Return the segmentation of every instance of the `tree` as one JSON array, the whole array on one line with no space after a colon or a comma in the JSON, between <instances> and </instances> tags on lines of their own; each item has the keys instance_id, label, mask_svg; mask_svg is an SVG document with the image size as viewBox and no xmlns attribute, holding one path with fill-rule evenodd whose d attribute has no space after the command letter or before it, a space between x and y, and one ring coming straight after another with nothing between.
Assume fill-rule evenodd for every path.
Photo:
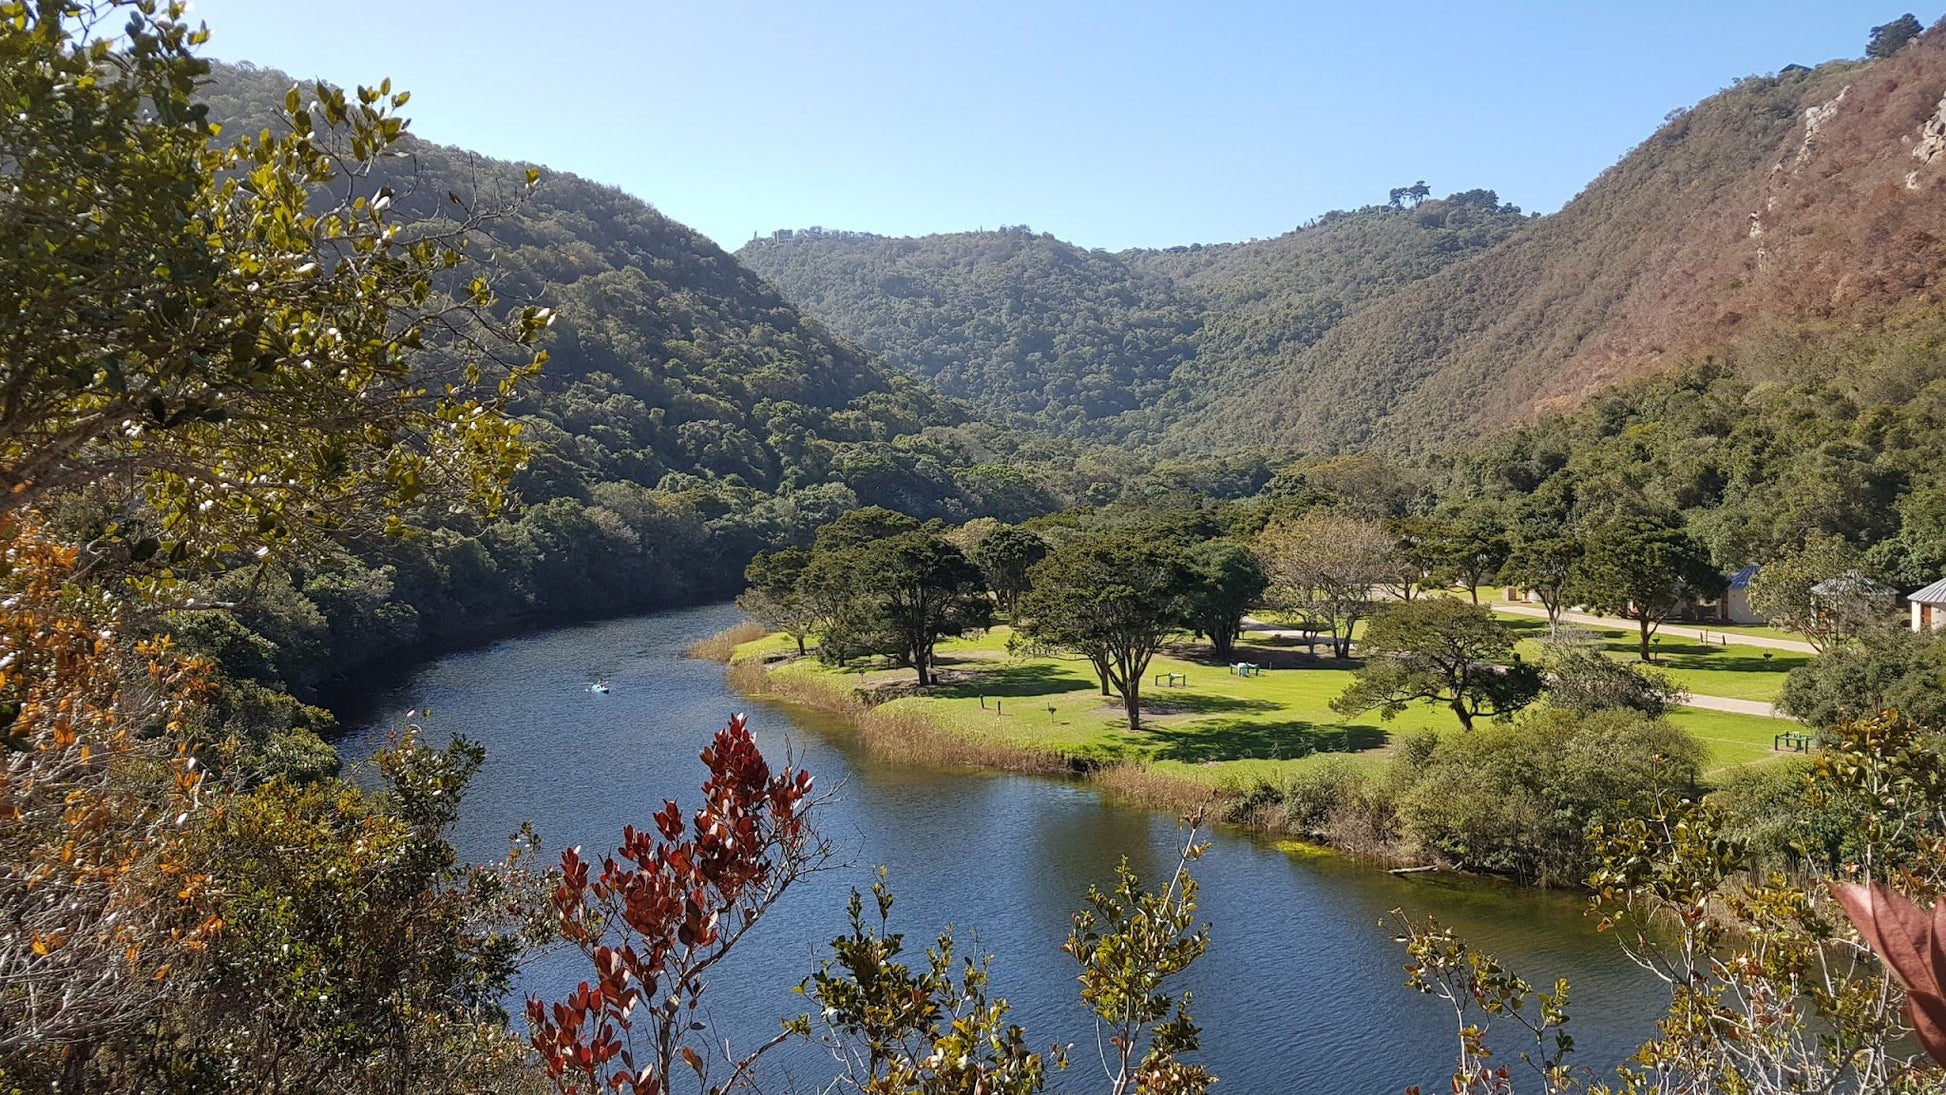
<instances>
[{"instance_id":1,"label":"tree","mask_svg":"<svg viewBox=\"0 0 1946 1095\"><path fill-rule=\"evenodd\" d=\"M1388 208L1402 209L1407 201L1415 208L1429 197L1432 190L1425 181L1421 180L1409 186L1391 188L1388 193Z\"/></svg>"},{"instance_id":2,"label":"tree","mask_svg":"<svg viewBox=\"0 0 1946 1095\"><path fill-rule=\"evenodd\" d=\"M1268 579L1257 556L1243 545L1230 540L1212 540L1190 547L1186 554L1189 582L1186 592L1185 617L1191 627L1210 640L1213 654L1220 659L1229 659L1241 630L1243 617L1251 606L1257 603L1268 586Z\"/></svg>"},{"instance_id":3,"label":"tree","mask_svg":"<svg viewBox=\"0 0 1946 1095\"><path fill-rule=\"evenodd\" d=\"M1058 1048L1046 1057L1027 1048L1024 1029L1008 1022L1008 1001L988 997L989 959L956 961L956 938L950 927L941 932L918 972L903 962L904 935L888 931L893 899L882 866L872 888L877 923L867 925L862 896L854 889L847 904L849 932L830 941L832 954L801 988L820 1007L823 1029L818 1038L845 1069L829 1090L854 1090L876 1095L900 1092L915 1095L1033 1095L1044 1090L1049 1056L1058 1068L1066 1061Z\"/></svg>"},{"instance_id":4,"label":"tree","mask_svg":"<svg viewBox=\"0 0 1946 1095\"><path fill-rule=\"evenodd\" d=\"M1844 722L1892 715L1926 728L1946 726L1946 640L1935 634L1916 634L1899 628L1867 631L1859 641L1825 650L1808 664L1790 671L1777 704L1783 711L1818 729L1828 730Z\"/></svg>"},{"instance_id":5,"label":"tree","mask_svg":"<svg viewBox=\"0 0 1946 1095\"><path fill-rule=\"evenodd\" d=\"M207 687L208 664L181 658L165 643L124 645L119 619L76 614L87 601L67 591L77 554L34 529L6 529L8 565L0 583L0 787L0 938L0 1069L17 1081L41 1064L59 1077L61 1090L79 1090L94 1048L147 1022L194 977L194 961L218 926L211 916L209 872L193 853L193 835L204 819L203 769L175 736Z\"/></svg>"},{"instance_id":6,"label":"tree","mask_svg":"<svg viewBox=\"0 0 1946 1095\"><path fill-rule=\"evenodd\" d=\"M1081 997L1096 1016L1102 1063L1111 1095L1151 1094L1204 1095L1216 1080L1206 1069L1180 1060L1182 1054L1198 1050L1200 1030L1188 1015L1189 995L1164 991L1168 980L1182 973L1208 950L1208 929L1195 924L1197 886L1187 867L1207 848L1195 840L1195 826L1194 818L1172 878L1161 894L1146 893L1125 858L1117 865L1117 883L1111 891L1090 887L1087 907L1073 917L1073 928L1063 949L1080 964Z\"/></svg>"},{"instance_id":7,"label":"tree","mask_svg":"<svg viewBox=\"0 0 1946 1095\"><path fill-rule=\"evenodd\" d=\"M813 827L812 777L802 769L773 772L739 715L700 754L709 775L702 788L703 803L688 822L672 800L655 814L653 831L628 828L617 851L591 867L574 848L561 854L561 880L552 898L561 935L589 960L593 974L562 1002L526 1001L530 1041L562 1095L602 1092L664 1093L693 1073L698 1091L726 1091L742 1086L759 1057L804 1027L795 1026L742 1055L700 1036L704 1024L694 1022L712 968L718 965L791 887L829 860L830 848Z\"/></svg>"},{"instance_id":8,"label":"tree","mask_svg":"<svg viewBox=\"0 0 1946 1095\"><path fill-rule=\"evenodd\" d=\"M815 549L822 552L859 547L877 541L919 530L922 523L913 517L878 506L869 506L850 510L818 529L815 538Z\"/></svg>"},{"instance_id":9,"label":"tree","mask_svg":"<svg viewBox=\"0 0 1946 1095\"><path fill-rule=\"evenodd\" d=\"M855 598L869 608L869 616L889 639L896 657L915 670L921 687L934 683L932 668L935 647L939 639L986 627L991 623L991 605L979 571L961 551L935 532L920 529L869 543L846 551Z\"/></svg>"},{"instance_id":10,"label":"tree","mask_svg":"<svg viewBox=\"0 0 1946 1095\"><path fill-rule=\"evenodd\" d=\"M1168 634L1184 625L1184 593L1189 585L1187 565L1179 548L1128 531L1082 535L1057 546L1032 571L1033 590L1023 599L1020 629L1031 640L1076 651L1089 658L1100 678L1122 696L1129 730L1140 730L1140 687L1148 665Z\"/></svg>"},{"instance_id":11,"label":"tree","mask_svg":"<svg viewBox=\"0 0 1946 1095\"><path fill-rule=\"evenodd\" d=\"M816 599L806 592L804 577L812 556L798 548L785 548L775 552L757 554L746 568L745 577L748 587L737 599L737 606L770 629L782 631L795 640L799 656L806 654L805 637L818 627L823 617Z\"/></svg>"},{"instance_id":12,"label":"tree","mask_svg":"<svg viewBox=\"0 0 1946 1095\"><path fill-rule=\"evenodd\" d=\"M399 530L406 510L465 503L491 511L505 502L505 483L527 455L505 406L540 363L524 346L542 334L550 314L527 308L499 321L488 281L463 276L469 236L489 219L454 201L443 215L401 226L388 212L399 193L375 181L374 168L407 134L389 83L351 93L321 83L311 100L292 87L279 110L280 131L223 146L193 95L208 66L191 52L207 35L184 21L184 3L11 4L0 24L0 152L10 190L0 206L0 390L0 515L15 515L57 493L98 486L118 497L134 492L144 507L108 525L140 557L179 566L191 555L270 555L313 536Z\"/></svg>"},{"instance_id":13,"label":"tree","mask_svg":"<svg viewBox=\"0 0 1946 1095\"><path fill-rule=\"evenodd\" d=\"M1545 610L1551 635L1559 635L1560 620L1577 567L1585 550L1583 542L1572 534L1529 528L1516 538L1499 574L1504 581L1537 594Z\"/></svg>"},{"instance_id":14,"label":"tree","mask_svg":"<svg viewBox=\"0 0 1946 1095\"><path fill-rule=\"evenodd\" d=\"M1922 32L1922 26L1913 14L1907 13L1890 23L1873 27L1866 51L1866 57L1876 59L1889 57Z\"/></svg>"},{"instance_id":15,"label":"tree","mask_svg":"<svg viewBox=\"0 0 1946 1095\"><path fill-rule=\"evenodd\" d=\"M1361 647L1367 659L1350 686L1333 703L1333 709L1349 716L1377 709L1383 719L1391 719L1415 701L1443 703L1453 711L1463 730L1471 730L1476 717L1504 718L1532 702L1541 690L1541 678L1531 667L1515 661L1512 665L1499 664L1513 657L1515 638L1486 608L1442 597L1388 605L1372 618Z\"/></svg>"},{"instance_id":16,"label":"tree","mask_svg":"<svg viewBox=\"0 0 1946 1095\"><path fill-rule=\"evenodd\" d=\"M467 787L486 751L461 737L434 749L409 728L374 758L384 793L374 795L338 779L299 785L277 779L224 800L201 835L222 924L190 999L165 1013L140 1069L151 1075L207 1076L208 1090L238 1092L332 1090L370 1094L439 1089L461 1074L487 1088L531 1082L527 1054L507 1024L502 1002L527 945L553 942L544 925L550 884L525 865L533 834L519 833L505 862L464 863L449 838ZM253 1049L241 1063L234 1046Z\"/></svg>"},{"instance_id":17,"label":"tree","mask_svg":"<svg viewBox=\"0 0 1946 1095\"><path fill-rule=\"evenodd\" d=\"M1859 555L1841 536L1813 532L1795 552L1763 565L1749 583L1750 606L1779 627L1802 633L1818 650L1847 640L1885 614L1890 605L1889 590L1882 596L1873 594L1860 580L1830 587L1824 596L1813 590L1848 573L1857 574Z\"/></svg>"},{"instance_id":18,"label":"tree","mask_svg":"<svg viewBox=\"0 0 1946 1095\"><path fill-rule=\"evenodd\" d=\"M985 537L971 552L971 558L980 567L987 585L995 594L1010 619L1016 614L1020 597L1031 588L1029 574L1032 567L1047 555L1047 544L1039 535L1029 530L1016 527L1003 527Z\"/></svg>"},{"instance_id":19,"label":"tree","mask_svg":"<svg viewBox=\"0 0 1946 1095\"><path fill-rule=\"evenodd\" d=\"M1688 695L1666 672L1638 663L1629 665L1606 656L1596 645L1556 641L1544 659L1547 697L1551 706L1584 714L1607 709L1628 709L1657 719L1685 701Z\"/></svg>"},{"instance_id":20,"label":"tree","mask_svg":"<svg viewBox=\"0 0 1946 1095\"><path fill-rule=\"evenodd\" d=\"M1428 579L1443 585L1458 584L1467 590L1472 603L1478 604L1478 586L1494 580L1512 551L1506 537L1478 517L1430 519L1414 530L1418 539L1417 554L1423 561Z\"/></svg>"},{"instance_id":21,"label":"tree","mask_svg":"<svg viewBox=\"0 0 1946 1095\"><path fill-rule=\"evenodd\" d=\"M1653 661L1651 639L1660 622L1692 604L1720 596L1728 583L1710 561L1707 549L1676 524L1654 517L1631 517L1611 521L1589 532L1585 554L1577 565L1566 596L1603 612L1637 621L1640 660Z\"/></svg>"},{"instance_id":22,"label":"tree","mask_svg":"<svg viewBox=\"0 0 1946 1095\"><path fill-rule=\"evenodd\" d=\"M1390 565L1396 543L1379 520L1315 511L1294 520L1272 525L1258 539L1255 546L1270 582L1268 596L1274 606L1297 613L1331 633L1334 657L1349 659L1354 629L1378 604L1372 590L1393 575Z\"/></svg>"}]
</instances>

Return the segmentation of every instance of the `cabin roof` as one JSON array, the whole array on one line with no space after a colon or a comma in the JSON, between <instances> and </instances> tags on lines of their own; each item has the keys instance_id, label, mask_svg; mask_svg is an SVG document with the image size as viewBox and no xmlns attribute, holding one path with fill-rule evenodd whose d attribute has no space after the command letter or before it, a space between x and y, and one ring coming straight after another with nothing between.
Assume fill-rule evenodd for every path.
<instances>
[{"instance_id":1,"label":"cabin roof","mask_svg":"<svg viewBox=\"0 0 1946 1095\"><path fill-rule=\"evenodd\" d=\"M1946 577L1914 592L1907 597L1908 601L1926 604L1946 604Z\"/></svg>"}]
</instances>

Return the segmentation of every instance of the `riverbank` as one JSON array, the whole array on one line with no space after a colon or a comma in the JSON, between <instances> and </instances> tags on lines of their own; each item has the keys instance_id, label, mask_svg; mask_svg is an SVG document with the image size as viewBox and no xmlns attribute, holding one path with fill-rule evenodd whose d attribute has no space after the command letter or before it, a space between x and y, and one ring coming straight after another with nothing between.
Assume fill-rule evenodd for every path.
<instances>
[{"instance_id":1,"label":"riverbank","mask_svg":"<svg viewBox=\"0 0 1946 1095\"><path fill-rule=\"evenodd\" d=\"M1392 759L1403 741L1458 734L1449 712L1431 705L1410 708L1394 720L1347 719L1329 708L1353 677L1353 665L1313 656L1296 644L1274 640L1239 646L1236 657L1272 668L1246 678L1211 660L1201 644L1177 644L1156 657L1143 691L1144 730L1133 734L1125 728L1119 697L1103 697L1090 667L1080 659L1010 656L1005 627L939 645L936 685L920 691L910 671L868 664L839 669L797 655L794 641L747 630L706 640L693 653L726 662L730 685L744 695L781 699L835 715L878 757L890 761L1076 777L1131 803L1178 811L1203 805L1228 822L1278 838L1324 843L1361 860L1389 865L1442 861L1399 837ZM1780 756L1771 746L1779 724L1774 718L1682 707L1667 719L1702 746L1704 776L1713 783L1743 766Z\"/></svg>"}]
</instances>

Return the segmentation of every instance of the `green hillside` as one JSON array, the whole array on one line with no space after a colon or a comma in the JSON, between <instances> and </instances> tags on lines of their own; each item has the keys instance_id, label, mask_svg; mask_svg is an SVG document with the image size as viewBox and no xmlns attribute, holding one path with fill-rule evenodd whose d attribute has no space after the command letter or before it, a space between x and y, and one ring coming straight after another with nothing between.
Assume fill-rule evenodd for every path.
<instances>
[{"instance_id":1,"label":"green hillside","mask_svg":"<svg viewBox=\"0 0 1946 1095\"><path fill-rule=\"evenodd\" d=\"M908 239L819 231L783 231L743 246L737 256L801 307L896 367L993 413L1020 415L1029 426L1109 439L1150 440L1161 435L1170 416L1200 405L1224 385L1244 383L1287 348L1308 346L1361 306L1504 238L1526 218L1482 190L1408 209L1374 207L1330 216L1279 238L1258 243L1118 253L1089 251L1022 227Z\"/></svg>"}]
</instances>

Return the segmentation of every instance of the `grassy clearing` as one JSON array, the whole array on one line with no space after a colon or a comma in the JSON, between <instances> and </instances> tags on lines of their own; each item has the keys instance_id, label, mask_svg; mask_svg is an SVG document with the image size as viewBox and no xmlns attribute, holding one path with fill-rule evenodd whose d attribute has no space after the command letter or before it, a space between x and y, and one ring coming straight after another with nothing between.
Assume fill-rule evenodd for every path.
<instances>
[{"instance_id":1,"label":"grassy clearing","mask_svg":"<svg viewBox=\"0 0 1946 1095\"><path fill-rule=\"evenodd\" d=\"M1708 748L1709 758L1705 774L1712 776L1737 766L1797 754L1772 750L1773 736L1785 731L1803 729L1799 724L1787 720L1685 707L1671 713L1668 721L1692 734Z\"/></svg>"},{"instance_id":2,"label":"grassy clearing","mask_svg":"<svg viewBox=\"0 0 1946 1095\"><path fill-rule=\"evenodd\" d=\"M1720 634L1730 636L1733 640L1738 637L1766 638L1802 642L1807 641L1802 633L1765 625L1746 625L1707 623L1693 623L1686 621L1669 621L1670 627L1703 629L1713 636ZM1537 610L1543 607L1537 603L1508 601L1500 587L1481 587L1479 600L1481 604L1496 608L1511 606ZM1457 590L1454 595L1464 596L1464 590Z\"/></svg>"},{"instance_id":3,"label":"grassy clearing","mask_svg":"<svg viewBox=\"0 0 1946 1095\"><path fill-rule=\"evenodd\" d=\"M1734 645L1726 646L1663 634L1654 645L1656 664L1692 694L1774 703L1781 691L1785 675L1810 661L1812 655ZM1611 628L1589 628L1576 624L1578 630L1588 631L1600 637L1602 650L1612 658L1632 662L1638 658L1638 641L1635 631ZM1523 637L1518 650L1527 659L1539 658L1546 627L1544 620L1516 617L1502 617L1503 622Z\"/></svg>"},{"instance_id":4,"label":"grassy clearing","mask_svg":"<svg viewBox=\"0 0 1946 1095\"><path fill-rule=\"evenodd\" d=\"M1396 736L1412 730L1457 733L1457 723L1445 709L1422 704L1385 723L1374 716L1346 719L1328 706L1352 679L1350 666L1304 655L1301 644L1244 643L1237 656L1273 667L1259 676L1239 677L1203 656L1203 648L1185 643L1156 658L1143 687L1145 730L1133 734L1125 728L1119 696L1103 697L1091 667L1081 658L1007 656L1007 629L997 628L983 635L940 644L940 684L918 694L910 670L877 668L842 670L787 656L796 648L787 638L772 635L738 645L732 658L735 683L746 691L766 692L836 711L858 726L869 746L885 755L916 761L1038 771L1092 771L1106 787L1155 804L1178 806L1208 791L1287 782L1293 774L1333 756L1380 765ZM1769 757L1771 736L1786 725L1777 720L1685 708L1671 719L1704 740L1716 770ZM1179 688L1156 685L1156 677L1177 672L1188 678ZM1700 645L1680 656L1698 661L1723 656ZM1755 668L1716 668L1693 672L1756 676Z\"/></svg>"}]
</instances>

